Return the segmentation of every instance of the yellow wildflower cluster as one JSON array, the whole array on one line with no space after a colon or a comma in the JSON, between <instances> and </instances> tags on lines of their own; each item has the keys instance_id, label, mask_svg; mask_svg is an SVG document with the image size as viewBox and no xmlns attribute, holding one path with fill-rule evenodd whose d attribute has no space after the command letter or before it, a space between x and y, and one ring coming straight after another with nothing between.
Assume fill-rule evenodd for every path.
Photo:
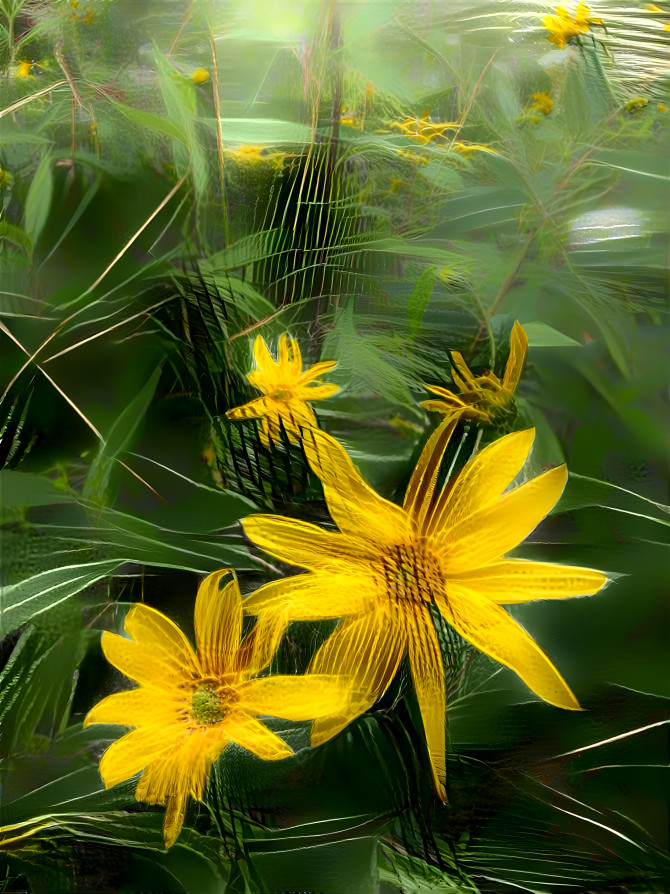
<instances>
[{"instance_id":1,"label":"yellow wildflower cluster","mask_svg":"<svg viewBox=\"0 0 670 894\"><path fill-rule=\"evenodd\" d=\"M391 129L398 131L421 145L425 145L438 137L443 137L446 130L453 129L458 131L462 125L452 122L434 122L430 119L430 115L427 111L420 119L409 116L399 122L394 122L390 124Z\"/></svg>"},{"instance_id":2,"label":"yellow wildflower cluster","mask_svg":"<svg viewBox=\"0 0 670 894\"><path fill-rule=\"evenodd\" d=\"M95 14L91 8L87 8L83 13L79 11L81 5L78 0L69 0L69 6L73 11L69 17L70 21L75 22L80 22L86 25L90 25L94 22Z\"/></svg>"},{"instance_id":3,"label":"yellow wildflower cluster","mask_svg":"<svg viewBox=\"0 0 670 894\"><path fill-rule=\"evenodd\" d=\"M544 28L548 30L547 40L553 43L560 49L564 48L569 40L582 34L588 33L591 25L603 25L602 19L592 16L590 9L584 2L580 2L572 15L564 6L557 6L555 15L546 15L542 21Z\"/></svg>"},{"instance_id":4,"label":"yellow wildflower cluster","mask_svg":"<svg viewBox=\"0 0 670 894\"><path fill-rule=\"evenodd\" d=\"M548 92L537 92L531 95L533 101L530 107L531 110L537 111L546 116L552 112L554 105L554 103Z\"/></svg>"},{"instance_id":5,"label":"yellow wildflower cluster","mask_svg":"<svg viewBox=\"0 0 670 894\"><path fill-rule=\"evenodd\" d=\"M224 154L238 164L243 165L269 165L280 168L287 154L269 147L262 145L242 145L232 149L224 149Z\"/></svg>"},{"instance_id":6,"label":"yellow wildflower cluster","mask_svg":"<svg viewBox=\"0 0 670 894\"><path fill-rule=\"evenodd\" d=\"M171 847L182 827L189 798L203 799L212 765L233 742L265 761L290 757L294 751L259 719L262 715L312 722L311 743L314 748L335 736L383 695L406 656L420 709L435 792L446 800L445 723L445 685L441 647L432 611L436 610L459 635L494 660L512 669L539 698L567 710L580 710L578 700L551 660L503 607L510 604L594 594L604 586L607 577L597 570L506 557L539 523L559 499L567 477L565 466L554 468L510 490L532 447L534 430L514 431L475 454L452 480L440 486L438 472L459 420L488 424L509 413L523 367L528 343L522 326L514 324L510 355L502 383L491 371L474 377L459 353L452 353L458 396L442 388L430 387L442 399L424 404L446 416L427 441L411 477L401 506L382 498L365 481L340 443L317 427L309 401L329 398L338 386L315 381L336 366L332 360L318 363L304 371L298 342L282 335L276 360L260 335L254 341L256 368L247 378L264 395L227 413L230 419L262 418L261 438L267 447L279 442L283 430L291 443L301 443L307 462L320 481L336 531L278 515L252 515L241 523L251 543L303 573L273 580L242 600L234 573L226 569L210 574L199 587L195 608L195 650L173 621L145 604L135 604L125 618L126 637L105 632L101 643L108 660L140 686L107 697L91 710L84 723L115 723L135 728L106 749L99 768L107 788L143 772L136 789L137 800L165 806L164 841ZM290 622L340 619L337 627L315 653L304 676L267 675L267 669ZM243 614L256 617L255 625L242 640Z\"/></svg>"}]
</instances>

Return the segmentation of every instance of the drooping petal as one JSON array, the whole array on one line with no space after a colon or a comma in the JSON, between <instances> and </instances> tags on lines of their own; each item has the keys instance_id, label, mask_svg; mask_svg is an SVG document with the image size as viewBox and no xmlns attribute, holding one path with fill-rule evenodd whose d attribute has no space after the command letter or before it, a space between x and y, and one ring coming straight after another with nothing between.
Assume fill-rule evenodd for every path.
<instances>
[{"instance_id":1,"label":"drooping petal","mask_svg":"<svg viewBox=\"0 0 670 894\"><path fill-rule=\"evenodd\" d=\"M435 509L428 525L429 532L439 532L448 537L449 530L462 520L496 501L520 471L529 453L534 437L534 428L512 433L493 442L469 460L460 472L445 487L436 502Z\"/></svg>"},{"instance_id":2,"label":"drooping petal","mask_svg":"<svg viewBox=\"0 0 670 894\"><path fill-rule=\"evenodd\" d=\"M528 348L528 339L524 329L518 321L516 321L512 330L510 341L510 353L504 374L503 383L503 387L512 394L515 393L522 373Z\"/></svg>"},{"instance_id":3,"label":"drooping petal","mask_svg":"<svg viewBox=\"0 0 670 894\"><path fill-rule=\"evenodd\" d=\"M362 478L344 449L336 440L319 429L314 429L303 435L303 447L309 463L324 485L324 492L331 515L342 532L357 539L386 543L395 541L399 533L404 534L408 529L408 518L401 508L379 496Z\"/></svg>"},{"instance_id":4,"label":"drooping petal","mask_svg":"<svg viewBox=\"0 0 670 894\"><path fill-rule=\"evenodd\" d=\"M465 518L449 529L448 535L443 538L439 551L444 572L447 577L473 570L501 557L505 553L519 544L539 523L557 502L563 490L567 477L566 466L560 466L540 475L500 497L497 501Z\"/></svg>"},{"instance_id":5,"label":"drooping petal","mask_svg":"<svg viewBox=\"0 0 670 894\"><path fill-rule=\"evenodd\" d=\"M94 723L119 724L132 727L143 725L165 724L175 720L178 707L178 698L170 699L163 691L141 687L136 689L112 694L103 699L89 711L84 721L84 728Z\"/></svg>"},{"instance_id":6,"label":"drooping petal","mask_svg":"<svg viewBox=\"0 0 670 894\"><path fill-rule=\"evenodd\" d=\"M253 713L277 717L293 721L305 721L341 712L346 706L350 697L346 679L325 675L310 674L305 676L273 676L252 680L238 687L239 704L241 708Z\"/></svg>"},{"instance_id":7,"label":"drooping petal","mask_svg":"<svg viewBox=\"0 0 670 894\"><path fill-rule=\"evenodd\" d=\"M300 384L305 384L330 371L337 366L337 361L323 361L313 365L303 372L300 379Z\"/></svg>"},{"instance_id":8,"label":"drooping petal","mask_svg":"<svg viewBox=\"0 0 670 894\"><path fill-rule=\"evenodd\" d=\"M187 727L177 722L173 724L157 725L135 729L120 738L107 748L100 761L100 773L107 789L129 779L157 759L175 747L181 734L180 726Z\"/></svg>"},{"instance_id":9,"label":"drooping petal","mask_svg":"<svg viewBox=\"0 0 670 894\"><path fill-rule=\"evenodd\" d=\"M407 640L411 672L423 722L436 791L442 800L446 801L446 772L445 739L446 703L444 672L439 644L433 622L426 607L408 618Z\"/></svg>"},{"instance_id":10,"label":"drooping petal","mask_svg":"<svg viewBox=\"0 0 670 894\"><path fill-rule=\"evenodd\" d=\"M185 635L173 621L161 612L143 603L135 603L126 616L124 628L136 643L150 654L153 659L166 663L181 671L182 676L199 673L200 667L192 648Z\"/></svg>"},{"instance_id":11,"label":"drooping petal","mask_svg":"<svg viewBox=\"0 0 670 894\"><path fill-rule=\"evenodd\" d=\"M438 597L436 601L438 608L447 621L464 638L490 657L515 671L532 691L546 701L558 707L574 710L581 710L577 700L558 671L550 660L530 636L506 611L483 596L471 592L457 583L448 581L446 585L446 598Z\"/></svg>"},{"instance_id":12,"label":"drooping petal","mask_svg":"<svg viewBox=\"0 0 670 894\"><path fill-rule=\"evenodd\" d=\"M166 809L163 828L163 837L166 848L170 848L176 841L182 829L189 798L187 792L181 790L178 793L168 796L166 800Z\"/></svg>"},{"instance_id":13,"label":"drooping petal","mask_svg":"<svg viewBox=\"0 0 670 894\"><path fill-rule=\"evenodd\" d=\"M144 686L157 689L172 694L185 680L197 678L201 673L195 671L191 665L184 667L179 663L179 659L164 652L153 654L151 649L105 630L102 636L102 649L108 661L128 677Z\"/></svg>"},{"instance_id":14,"label":"drooping petal","mask_svg":"<svg viewBox=\"0 0 670 894\"><path fill-rule=\"evenodd\" d=\"M393 679L407 646L407 636L405 630L389 612L379 610L366 613L361 617L345 619L317 652L309 668L309 674L341 675L350 678L352 695L345 709L314 721L311 740L314 747L332 738L375 702Z\"/></svg>"},{"instance_id":15,"label":"drooping petal","mask_svg":"<svg viewBox=\"0 0 670 894\"><path fill-rule=\"evenodd\" d=\"M300 396L307 401L313 401L326 399L332 396L340 390L338 385L331 383L325 384L317 384L301 386L299 392Z\"/></svg>"},{"instance_id":16,"label":"drooping petal","mask_svg":"<svg viewBox=\"0 0 670 894\"><path fill-rule=\"evenodd\" d=\"M251 632L245 637L235 657L233 670L247 676L251 676L263 670L272 660L289 623L283 611L279 610L259 611L256 622Z\"/></svg>"},{"instance_id":17,"label":"drooping petal","mask_svg":"<svg viewBox=\"0 0 670 894\"><path fill-rule=\"evenodd\" d=\"M452 351L451 358L453 367L452 372L453 380L461 392L471 391L478 391L477 381L460 352Z\"/></svg>"},{"instance_id":18,"label":"drooping petal","mask_svg":"<svg viewBox=\"0 0 670 894\"><path fill-rule=\"evenodd\" d=\"M591 595L599 591L607 581L606 575L596 570L573 566L569 566L518 559L509 559L492 563L467 574L452 578L453 582L473 593L478 593L498 604L511 604L543 599L567 598L580 595Z\"/></svg>"},{"instance_id":19,"label":"drooping petal","mask_svg":"<svg viewBox=\"0 0 670 894\"><path fill-rule=\"evenodd\" d=\"M264 585L245 599L242 606L246 614L251 614L272 611L281 613L287 621L315 621L360 614L370 609L374 599L375 583L371 576L357 575L353 569L351 573L330 571L321 573L312 573L285 578Z\"/></svg>"},{"instance_id":20,"label":"drooping petal","mask_svg":"<svg viewBox=\"0 0 670 894\"><path fill-rule=\"evenodd\" d=\"M293 750L278 736L257 719L240 711L230 715L224 722L226 732L232 741L264 760L281 760L294 754Z\"/></svg>"},{"instance_id":21,"label":"drooping petal","mask_svg":"<svg viewBox=\"0 0 670 894\"><path fill-rule=\"evenodd\" d=\"M233 408L226 412L227 419L236 420L254 418L260 418L270 411L271 405L266 397L259 397L239 407Z\"/></svg>"},{"instance_id":22,"label":"drooping petal","mask_svg":"<svg viewBox=\"0 0 670 894\"><path fill-rule=\"evenodd\" d=\"M297 378L301 372L303 363L301 351L299 343L296 339L289 339L290 355L289 362L293 375Z\"/></svg>"},{"instance_id":23,"label":"drooping petal","mask_svg":"<svg viewBox=\"0 0 670 894\"><path fill-rule=\"evenodd\" d=\"M288 337L287 333L285 333L280 336L278 346L278 364L280 368L284 368L288 367L290 361Z\"/></svg>"},{"instance_id":24,"label":"drooping petal","mask_svg":"<svg viewBox=\"0 0 670 894\"><path fill-rule=\"evenodd\" d=\"M231 670L234 656L239 647L242 633L242 600L236 576L230 569L224 569L209 575L203 580L199 587L195 605L194 624L196 642L201 666L207 676L219 676Z\"/></svg>"},{"instance_id":25,"label":"drooping petal","mask_svg":"<svg viewBox=\"0 0 670 894\"><path fill-rule=\"evenodd\" d=\"M242 526L246 535L252 542L280 560L299 567L316 570L337 566L341 567L344 562L365 563L371 558L370 550L360 543L353 542L342 534L328 531L309 523L274 515L252 515L242 521Z\"/></svg>"},{"instance_id":26,"label":"drooping petal","mask_svg":"<svg viewBox=\"0 0 670 894\"><path fill-rule=\"evenodd\" d=\"M432 434L424 447L410 479L403 504L403 508L413 520L417 531L424 533L424 521L430 518L432 511L432 502L441 463L446 449L458 421L458 414L445 418Z\"/></svg>"}]
</instances>

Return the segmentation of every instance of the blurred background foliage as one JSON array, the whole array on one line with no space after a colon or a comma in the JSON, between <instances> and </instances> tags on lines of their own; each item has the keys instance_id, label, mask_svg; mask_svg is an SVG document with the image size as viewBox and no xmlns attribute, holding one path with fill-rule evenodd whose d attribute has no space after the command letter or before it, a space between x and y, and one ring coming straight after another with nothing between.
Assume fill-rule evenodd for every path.
<instances>
[{"instance_id":1,"label":"blurred background foliage","mask_svg":"<svg viewBox=\"0 0 670 894\"><path fill-rule=\"evenodd\" d=\"M561 50L548 41L541 17L554 12L546 3L509 0L289 0L0 0L0 480L2 600L0 889L4 892L427 892L662 892L668 876L668 619L662 584L667 578L667 310L670 5L592 0L599 25ZM570 715L534 699L513 674L442 631L448 690L448 805L433 797L417 705L402 673L375 708L325 747L309 750L306 725L274 722L298 754L270 766L233 747L217 765L206 805L191 804L183 834L169 853L161 846L162 811L136 804L132 782L104 792L96 764L119 727L82 728L82 718L99 697L125 686L100 651L100 630L119 630L130 603L145 599L189 630L198 580L204 573L234 565L246 592L281 572L246 545L237 521L257 510L328 521L321 493L298 448L263 449L254 422L229 423L224 413L254 396L246 380L256 334L271 342L286 330L299 340L307 363L335 359L339 394L316 407L322 426L343 441L373 486L397 499L434 420L419 407L427 384L451 384L449 352L458 349L475 369L504 369L514 319L525 325L531 344L513 426L537 427L529 474L566 459L571 475L564 497L517 555L589 565L609 572L615 581L596 598L512 607L564 672L587 711ZM302 672L330 625L292 625L273 667ZM474 449L476 433L463 429L464 454Z\"/></svg>"}]
</instances>

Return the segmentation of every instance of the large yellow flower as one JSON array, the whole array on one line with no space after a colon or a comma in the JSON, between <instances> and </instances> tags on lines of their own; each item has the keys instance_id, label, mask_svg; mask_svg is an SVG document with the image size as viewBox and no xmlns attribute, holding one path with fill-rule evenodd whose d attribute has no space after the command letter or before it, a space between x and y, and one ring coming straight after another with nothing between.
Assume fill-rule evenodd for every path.
<instances>
[{"instance_id":1,"label":"large yellow flower","mask_svg":"<svg viewBox=\"0 0 670 894\"><path fill-rule=\"evenodd\" d=\"M437 792L445 799L445 680L439 643L431 610L436 610L463 638L495 660L513 669L539 697L561 708L579 710L577 700L553 664L524 629L501 606L507 604L596 593L607 581L604 574L588 569L503 557L532 531L558 500L566 480L565 466L554 468L504 494L524 464L534 437L533 429L506 435L475 455L455 478L438 491L438 475L444 452L457 421L447 418L431 436L410 479L402 508L382 498L365 483L341 445L321 430L312 430L303 442L309 462L322 481L329 511L341 532L330 532L305 522L275 516L253 515L242 522L247 536L264 551L309 572L267 584L246 599L243 608L250 614L272 612L286 621L344 618L314 657L309 672L317 674L342 673L358 684L358 692L344 709L314 723L311 744L322 743L337 733L375 701L392 679L403 657L407 653L424 726Z\"/></svg>"},{"instance_id":2,"label":"large yellow flower","mask_svg":"<svg viewBox=\"0 0 670 894\"><path fill-rule=\"evenodd\" d=\"M528 347L528 341L524 328L516 321L512 330L510 342L510 353L502 381L491 371L487 370L481 376L474 376L460 353L455 351L451 355L454 367L453 378L460 393L456 394L441 386L426 386L427 390L439 396L441 400L427 400L420 405L426 409L443 413L449 415L456 414L462 418L487 424L496 423L501 425L514 411L514 397L523 369Z\"/></svg>"},{"instance_id":3,"label":"large yellow flower","mask_svg":"<svg viewBox=\"0 0 670 894\"><path fill-rule=\"evenodd\" d=\"M570 39L584 33L588 33L590 26L594 24L603 25L602 19L591 16L591 9L583 2L579 2L573 16L562 6L556 7L556 15L546 15L542 21L544 28L548 30L547 40L555 44L559 49L563 49Z\"/></svg>"},{"instance_id":4,"label":"large yellow flower","mask_svg":"<svg viewBox=\"0 0 670 894\"><path fill-rule=\"evenodd\" d=\"M201 585L196 599L194 624L197 654L181 631L166 615L144 604L133 605L124 622L131 640L105 631L101 643L107 659L140 686L106 697L88 713L84 725L103 723L136 727L104 751L99 768L107 789L143 771L136 790L136 800L166 806L164 838L167 848L173 844L181 831L189 796L202 800L212 764L232 741L266 760L278 760L294 754L291 748L257 719L257 715L270 715L292 720L309 720L332 711L333 701L342 707L349 696L342 683L331 677L275 676L252 679L269 663L278 640L276 619L263 617L240 645L242 622L241 597L235 575L221 588L223 581L233 573L225 569L208 576Z\"/></svg>"},{"instance_id":5,"label":"large yellow flower","mask_svg":"<svg viewBox=\"0 0 670 894\"><path fill-rule=\"evenodd\" d=\"M253 350L257 368L246 377L254 387L263 392L263 396L255 399L244 405L227 411L227 417L232 420L261 418L260 438L265 447L270 447L271 442L280 443L282 425L290 442L296 444L301 440L302 431L316 426L316 417L308 401L321 400L331 396L339 390L338 385L318 383L315 379L336 367L336 361L319 362L303 372L301 354L298 342L284 334L279 339L278 361L274 360L263 338L259 335L255 340Z\"/></svg>"}]
</instances>

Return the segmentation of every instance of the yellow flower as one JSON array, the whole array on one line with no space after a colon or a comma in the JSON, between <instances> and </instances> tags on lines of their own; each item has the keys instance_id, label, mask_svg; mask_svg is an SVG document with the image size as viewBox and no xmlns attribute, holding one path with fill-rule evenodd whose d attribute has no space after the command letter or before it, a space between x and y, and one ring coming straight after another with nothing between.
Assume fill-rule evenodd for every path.
<instances>
[{"instance_id":1,"label":"yellow flower","mask_svg":"<svg viewBox=\"0 0 670 894\"><path fill-rule=\"evenodd\" d=\"M499 153L487 146L482 144L467 143L461 142L456 142L445 146L450 151L455 152L466 157L476 151L481 151L489 154L498 155Z\"/></svg>"},{"instance_id":2,"label":"yellow flower","mask_svg":"<svg viewBox=\"0 0 670 894\"><path fill-rule=\"evenodd\" d=\"M342 710L315 722L312 732L312 745L328 740L369 707L388 686L406 653L421 712L437 793L445 799L445 681L440 646L430 608L434 608L464 638L488 656L514 670L533 691L553 705L579 711L579 703L555 667L525 630L500 606L533 600L592 594L602 587L607 579L600 571L503 557L525 538L560 498L566 479L565 466L554 468L504 494L522 467L533 442L534 430L511 433L482 450L440 492L437 488L438 472L456 420L445 419L427 442L410 480L402 508L382 498L367 485L340 444L321 430L312 430L303 442L308 461L323 483L328 508L340 534L301 521L275 516L253 515L242 522L246 535L263 550L290 564L307 569L308 573L266 584L244 601L244 610L251 614L272 612L287 621L344 618L313 659L308 673L323 674L341 673L358 684L358 692Z\"/></svg>"},{"instance_id":3,"label":"yellow flower","mask_svg":"<svg viewBox=\"0 0 670 894\"><path fill-rule=\"evenodd\" d=\"M647 4L646 9L648 11L656 13L663 12L663 10L655 4Z\"/></svg>"},{"instance_id":4,"label":"yellow flower","mask_svg":"<svg viewBox=\"0 0 670 894\"><path fill-rule=\"evenodd\" d=\"M543 27L548 30L547 40L555 44L559 49L563 49L570 39L584 33L588 33L591 24L603 25L602 19L592 17L589 7L584 3L580 1L573 16L562 6L556 7L556 15L546 15L542 21Z\"/></svg>"},{"instance_id":5,"label":"yellow flower","mask_svg":"<svg viewBox=\"0 0 670 894\"><path fill-rule=\"evenodd\" d=\"M236 163L244 165L252 164L269 164L276 167L280 167L287 154L263 145L242 145L234 149L224 149L226 155L233 159Z\"/></svg>"},{"instance_id":6,"label":"yellow flower","mask_svg":"<svg viewBox=\"0 0 670 894\"><path fill-rule=\"evenodd\" d=\"M529 108L539 111L545 116L550 114L554 106L554 103L548 92L537 92L532 95L533 104Z\"/></svg>"},{"instance_id":7,"label":"yellow flower","mask_svg":"<svg viewBox=\"0 0 670 894\"><path fill-rule=\"evenodd\" d=\"M503 422L514 410L514 397L524 365L528 347L528 340L522 325L517 320L512 330L510 342L510 353L502 381L490 370L479 376L474 376L460 353L455 351L451 353L453 367L453 379L460 393L456 394L441 386L426 386L428 390L439 396L441 400L427 400L420 405L426 409L439 412L449 415L456 414L461 418L487 424Z\"/></svg>"},{"instance_id":8,"label":"yellow flower","mask_svg":"<svg viewBox=\"0 0 670 894\"><path fill-rule=\"evenodd\" d=\"M396 151L398 156L417 165L422 164L429 164L429 159L425 155L408 150L398 149Z\"/></svg>"},{"instance_id":9,"label":"yellow flower","mask_svg":"<svg viewBox=\"0 0 670 894\"><path fill-rule=\"evenodd\" d=\"M431 121L427 111L420 119L408 116L400 122L396 122L389 124L392 129L398 130L411 139L423 145L428 143L438 136L443 136L446 129L460 129L461 125L457 123L449 122L440 123Z\"/></svg>"},{"instance_id":10,"label":"yellow flower","mask_svg":"<svg viewBox=\"0 0 670 894\"><path fill-rule=\"evenodd\" d=\"M191 78L197 86L207 81L210 77L209 73L205 68L199 67L192 73Z\"/></svg>"},{"instance_id":11,"label":"yellow flower","mask_svg":"<svg viewBox=\"0 0 670 894\"><path fill-rule=\"evenodd\" d=\"M16 77L28 78L32 78L35 76L30 73L34 63L32 61L22 60L19 63L19 67L16 73Z\"/></svg>"},{"instance_id":12,"label":"yellow flower","mask_svg":"<svg viewBox=\"0 0 670 894\"><path fill-rule=\"evenodd\" d=\"M274 360L267 345L260 335L255 338L253 350L257 368L246 377L252 386L263 392L263 396L255 399L242 406L229 410L226 415L231 420L261 418L260 438L265 447L270 447L272 442L280 444L282 436L281 431L282 425L291 444L298 444L305 430L317 426L315 414L308 402L329 398L339 390L339 385L319 383L315 379L336 367L336 361L319 362L303 372L301 354L298 342L284 334L279 339L278 361Z\"/></svg>"},{"instance_id":13,"label":"yellow flower","mask_svg":"<svg viewBox=\"0 0 670 894\"><path fill-rule=\"evenodd\" d=\"M648 99L643 97L637 97L631 99L625 103L625 108L628 112L633 113L641 111L648 103Z\"/></svg>"},{"instance_id":14,"label":"yellow flower","mask_svg":"<svg viewBox=\"0 0 670 894\"><path fill-rule=\"evenodd\" d=\"M92 10L88 9L85 14L82 18L82 22L86 25L91 25L94 20L94 14Z\"/></svg>"},{"instance_id":15,"label":"yellow flower","mask_svg":"<svg viewBox=\"0 0 670 894\"><path fill-rule=\"evenodd\" d=\"M107 789L143 771L136 790L136 800L166 806L163 837L168 848L175 842L181 830L189 797L202 800L212 765L232 741L265 760L280 760L294 753L290 747L257 719L257 715L270 715L292 720L309 720L331 711L333 701L344 707L348 697L343 684L331 677L275 676L253 679L270 661L278 640L276 622L270 618L260 619L250 634L240 643L242 628L242 602L235 574L225 569L208 576L200 586L196 600L194 625L197 654L179 628L162 613L144 604L135 604L126 616L125 629L131 640L105 631L101 640L108 661L139 684L139 688L110 695L93 708L86 717L84 727L94 723L119 724L136 728L111 745L103 754L99 767ZM221 586L232 573L232 580Z\"/></svg>"},{"instance_id":16,"label":"yellow flower","mask_svg":"<svg viewBox=\"0 0 670 894\"><path fill-rule=\"evenodd\" d=\"M662 113L664 113L668 111L668 106L663 103L658 102L657 106L657 110Z\"/></svg>"}]
</instances>

